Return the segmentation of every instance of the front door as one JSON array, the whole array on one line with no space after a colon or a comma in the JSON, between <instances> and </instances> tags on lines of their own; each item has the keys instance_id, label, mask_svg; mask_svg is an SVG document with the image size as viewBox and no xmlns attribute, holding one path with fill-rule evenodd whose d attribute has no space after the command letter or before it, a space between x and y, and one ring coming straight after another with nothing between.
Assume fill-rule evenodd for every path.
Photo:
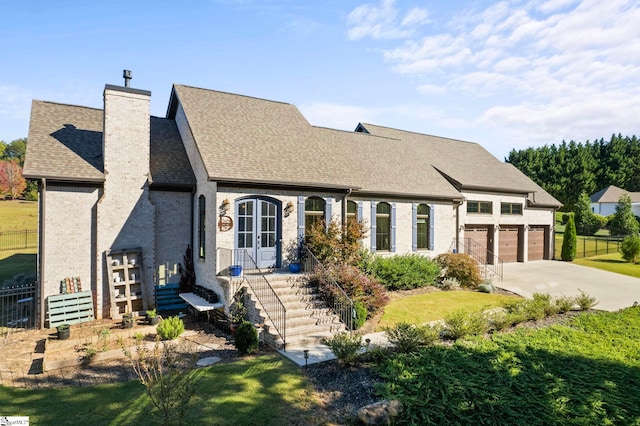
<instances>
[{"instance_id":1,"label":"front door","mask_svg":"<svg viewBox=\"0 0 640 426\"><path fill-rule=\"evenodd\" d=\"M279 205L275 202L266 199L255 198L239 200L236 204L236 217L237 225L236 246L238 250L239 262L245 263L245 267L251 267L241 260L244 252L249 254L259 268L277 267L279 248L279 224L278 217Z\"/></svg>"}]
</instances>

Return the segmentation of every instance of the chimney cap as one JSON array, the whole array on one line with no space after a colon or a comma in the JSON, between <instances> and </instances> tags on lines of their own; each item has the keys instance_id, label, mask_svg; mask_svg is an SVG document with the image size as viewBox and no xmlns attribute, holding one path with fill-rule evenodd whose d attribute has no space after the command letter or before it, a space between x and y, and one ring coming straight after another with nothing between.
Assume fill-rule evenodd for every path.
<instances>
[{"instance_id":1,"label":"chimney cap","mask_svg":"<svg viewBox=\"0 0 640 426\"><path fill-rule=\"evenodd\" d=\"M132 79L132 74L130 70L126 70L126 68L123 72L124 83L125 87L129 87L130 80Z\"/></svg>"}]
</instances>

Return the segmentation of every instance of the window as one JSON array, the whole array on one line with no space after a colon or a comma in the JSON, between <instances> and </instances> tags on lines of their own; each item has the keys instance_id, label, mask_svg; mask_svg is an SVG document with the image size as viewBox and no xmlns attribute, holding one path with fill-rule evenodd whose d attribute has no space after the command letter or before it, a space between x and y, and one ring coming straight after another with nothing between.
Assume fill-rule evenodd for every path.
<instances>
[{"instance_id":1,"label":"window","mask_svg":"<svg viewBox=\"0 0 640 426\"><path fill-rule=\"evenodd\" d=\"M417 249L429 249L430 235L429 237L430 215L430 209L428 205L423 204L419 204L417 207L416 225L417 229Z\"/></svg>"},{"instance_id":2,"label":"window","mask_svg":"<svg viewBox=\"0 0 640 426\"><path fill-rule=\"evenodd\" d=\"M350 221L350 220L357 221L358 219L357 211L358 209L357 203L353 201L347 201L347 220Z\"/></svg>"},{"instance_id":3,"label":"window","mask_svg":"<svg viewBox=\"0 0 640 426\"><path fill-rule=\"evenodd\" d=\"M514 203L501 203L501 214L508 215L522 215L522 204Z\"/></svg>"},{"instance_id":4,"label":"window","mask_svg":"<svg viewBox=\"0 0 640 426\"><path fill-rule=\"evenodd\" d=\"M319 197L310 197L305 200L305 231L309 231L313 227L315 223L320 222L324 222L325 218L325 212L326 204L325 200Z\"/></svg>"},{"instance_id":5,"label":"window","mask_svg":"<svg viewBox=\"0 0 640 426\"><path fill-rule=\"evenodd\" d=\"M199 226L198 233L198 248L199 246L198 254L199 258L205 258L205 250L206 212L206 201L204 195L200 195L198 201L199 216L198 225Z\"/></svg>"},{"instance_id":6,"label":"window","mask_svg":"<svg viewBox=\"0 0 640 426\"><path fill-rule=\"evenodd\" d=\"M474 201L467 201L467 213L482 214L492 214L492 202Z\"/></svg>"},{"instance_id":7,"label":"window","mask_svg":"<svg viewBox=\"0 0 640 426\"><path fill-rule=\"evenodd\" d=\"M382 202L377 204L376 209L376 250L383 251L391 251L391 206L387 203Z\"/></svg>"}]
</instances>

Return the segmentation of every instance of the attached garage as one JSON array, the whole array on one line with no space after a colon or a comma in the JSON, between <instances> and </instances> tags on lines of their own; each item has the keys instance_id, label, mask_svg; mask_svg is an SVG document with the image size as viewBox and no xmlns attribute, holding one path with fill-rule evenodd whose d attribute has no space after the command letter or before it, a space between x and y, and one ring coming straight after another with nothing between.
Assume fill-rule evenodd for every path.
<instances>
[{"instance_id":1,"label":"attached garage","mask_svg":"<svg viewBox=\"0 0 640 426\"><path fill-rule=\"evenodd\" d=\"M510 263L518 261L519 247L519 227L515 226L511 227L501 226L499 233L499 244L498 257L505 262Z\"/></svg>"},{"instance_id":2,"label":"attached garage","mask_svg":"<svg viewBox=\"0 0 640 426\"><path fill-rule=\"evenodd\" d=\"M480 226L471 226L465 227L464 236L464 244L467 249L476 252L478 257L481 262L486 262L487 253L487 249L491 250L491 242L489 238L490 235L489 230L489 226L485 225Z\"/></svg>"},{"instance_id":3,"label":"attached garage","mask_svg":"<svg viewBox=\"0 0 640 426\"><path fill-rule=\"evenodd\" d=\"M545 257L546 248L545 245L545 226L531 226L528 231L528 261L543 260Z\"/></svg>"}]
</instances>

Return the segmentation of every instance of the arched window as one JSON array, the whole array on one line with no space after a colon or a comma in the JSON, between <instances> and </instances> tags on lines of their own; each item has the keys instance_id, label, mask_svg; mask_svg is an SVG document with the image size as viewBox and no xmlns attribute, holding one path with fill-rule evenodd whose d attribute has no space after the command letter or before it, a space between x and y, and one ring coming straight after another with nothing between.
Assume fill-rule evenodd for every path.
<instances>
[{"instance_id":1,"label":"arched window","mask_svg":"<svg viewBox=\"0 0 640 426\"><path fill-rule=\"evenodd\" d=\"M417 207L416 225L417 231L417 249L429 249L430 236L429 235L429 225L430 209L428 205L424 204L419 204Z\"/></svg>"},{"instance_id":2,"label":"arched window","mask_svg":"<svg viewBox=\"0 0 640 426\"><path fill-rule=\"evenodd\" d=\"M198 254L199 258L205 258L205 254L206 220L206 200L204 195L200 195L198 201L199 218L198 221L198 248L199 246Z\"/></svg>"},{"instance_id":3,"label":"arched window","mask_svg":"<svg viewBox=\"0 0 640 426\"><path fill-rule=\"evenodd\" d=\"M391 251L391 208L390 204L383 202L377 204L376 209L376 251Z\"/></svg>"},{"instance_id":4,"label":"arched window","mask_svg":"<svg viewBox=\"0 0 640 426\"><path fill-rule=\"evenodd\" d=\"M324 222L325 220L326 203L325 200L319 197L310 197L305 200L305 231L308 232L314 225L316 223L321 221Z\"/></svg>"},{"instance_id":5,"label":"arched window","mask_svg":"<svg viewBox=\"0 0 640 426\"><path fill-rule=\"evenodd\" d=\"M356 202L348 200L347 203L347 220L350 221L350 220L357 221L359 220L357 213L358 209L358 206Z\"/></svg>"}]
</instances>

